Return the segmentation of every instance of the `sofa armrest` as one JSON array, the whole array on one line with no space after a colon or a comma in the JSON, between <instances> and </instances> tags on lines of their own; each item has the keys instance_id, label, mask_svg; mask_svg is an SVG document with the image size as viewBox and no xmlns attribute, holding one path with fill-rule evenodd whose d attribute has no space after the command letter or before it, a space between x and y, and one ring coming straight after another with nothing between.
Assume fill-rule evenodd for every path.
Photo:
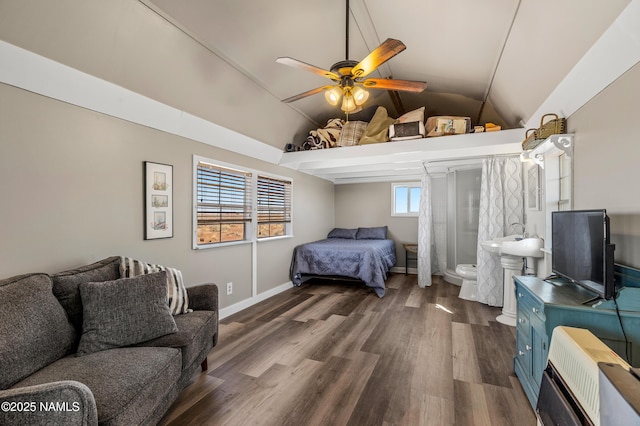
<instances>
[{"instance_id":1,"label":"sofa armrest","mask_svg":"<svg viewBox=\"0 0 640 426\"><path fill-rule=\"evenodd\" d=\"M76 381L60 381L45 384L4 390L0 390L0 424L50 425L55 424L92 426L98 424L96 404L92 393L86 385Z\"/></svg>"},{"instance_id":2,"label":"sofa armrest","mask_svg":"<svg viewBox=\"0 0 640 426\"><path fill-rule=\"evenodd\" d=\"M195 286L186 288L189 299L189 308L195 310L203 310L218 311L218 287L214 284L202 284Z\"/></svg>"}]
</instances>

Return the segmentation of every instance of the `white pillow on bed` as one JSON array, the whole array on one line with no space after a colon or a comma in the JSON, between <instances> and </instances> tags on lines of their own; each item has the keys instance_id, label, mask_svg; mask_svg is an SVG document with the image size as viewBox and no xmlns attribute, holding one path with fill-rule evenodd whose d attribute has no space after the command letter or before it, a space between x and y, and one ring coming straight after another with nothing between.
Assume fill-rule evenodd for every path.
<instances>
[{"instance_id":1,"label":"white pillow on bed","mask_svg":"<svg viewBox=\"0 0 640 426\"><path fill-rule=\"evenodd\" d=\"M331 238L352 239L356 239L356 235L358 231L358 229L335 228L327 234L327 238Z\"/></svg>"}]
</instances>

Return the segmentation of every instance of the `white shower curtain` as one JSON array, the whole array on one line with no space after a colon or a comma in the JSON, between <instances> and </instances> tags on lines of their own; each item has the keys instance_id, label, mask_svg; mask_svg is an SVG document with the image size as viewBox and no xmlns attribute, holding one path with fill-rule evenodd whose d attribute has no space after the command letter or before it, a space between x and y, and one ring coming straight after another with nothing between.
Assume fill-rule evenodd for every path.
<instances>
[{"instance_id":1,"label":"white shower curtain","mask_svg":"<svg viewBox=\"0 0 640 426\"><path fill-rule=\"evenodd\" d=\"M432 284L432 275L437 274L441 275L444 271L440 265L438 253L436 249L432 210L432 195L433 189L430 175L426 174L422 178L421 183L421 187L418 228L418 285L423 288Z\"/></svg>"},{"instance_id":2,"label":"white shower curtain","mask_svg":"<svg viewBox=\"0 0 640 426\"><path fill-rule=\"evenodd\" d=\"M431 271L431 262L432 242L433 238L432 229L431 202L431 184L429 175L425 173L422 178L421 183L421 188L419 212L418 231L418 263L417 267L418 271L418 285L423 288L432 284Z\"/></svg>"},{"instance_id":3,"label":"white shower curtain","mask_svg":"<svg viewBox=\"0 0 640 426\"><path fill-rule=\"evenodd\" d=\"M512 232L511 223L523 223L523 209L524 205L523 191L522 167L518 156L492 158L483 160L481 184L479 222L477 254L477 300L491 306L503 306L503 272L498 255L490 253L481 247L480 242L507 235Z\"/></svg>"}]
</instances>

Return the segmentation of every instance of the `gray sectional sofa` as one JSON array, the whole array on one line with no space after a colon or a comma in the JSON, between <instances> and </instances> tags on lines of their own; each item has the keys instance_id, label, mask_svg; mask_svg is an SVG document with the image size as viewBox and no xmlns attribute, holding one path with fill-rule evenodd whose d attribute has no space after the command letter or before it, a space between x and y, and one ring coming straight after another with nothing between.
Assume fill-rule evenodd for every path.
<instances>
[{"instance_id":1,"label":"gray sectional sofa","mask_svg":"<svg viewBox=\"0 0 640 426\"><path fill-rule=\"evenodd\" d=\"M17 276L0 281L0 425L36 425L40 424L79 425L152 425L159 421L198 368L207 369L207 355L218 340L218 290L214 283L187 288L190 312L178 316L166 311L166 276L164 271L139 278L120 278L120 257L111 257L74 270L51 275L39 273ZM147 300L164 296L162 304Z\"/></svg>"}]
</instances>

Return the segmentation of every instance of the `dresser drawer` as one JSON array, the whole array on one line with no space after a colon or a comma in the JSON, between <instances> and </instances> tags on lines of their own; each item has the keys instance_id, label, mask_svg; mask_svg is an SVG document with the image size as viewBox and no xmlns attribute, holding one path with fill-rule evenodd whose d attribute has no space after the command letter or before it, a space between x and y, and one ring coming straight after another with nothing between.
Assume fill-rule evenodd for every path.
<instances>
[{"instance_id":1,"label":"dresser drawer","mask_svg":"<svg viewBox=\"0 0 640 426\"><path fill-rule=\"evenodd\" d=\"M544 303L539 299L520 287L518 286L516 289L516 295L518 310L518 315L520 318L520 312L526 312L532 316L528 321L533 321L533 317L537 318L541 322L545 321L544 307Z\"/></svg>"},{"instance_id":2,"label":"dresser drawer","mask_svg":"<svg viewBox=\"0 0 640 426\"><path fill-rule=\"evenodd\" d=\"M517 322L516 326L517 328L517 332L528 338L530 337L530 324L529 311L525 309L522 309L522 305L518 305L517 316Z\"/></svg>"},{"instance_id":3,"label":"dresser drawer","mask_svg":"<svg viewBox=\"0 0 640 426\"><path fill-rule=\"evenodd\" d=\"M520 364L522 368L527 374L527 375L531 375L532 371L531 360L531 339L525 336L518 331L516 341L516 352L515 356L516 362Z\"/></svg>"}]
</instances>

